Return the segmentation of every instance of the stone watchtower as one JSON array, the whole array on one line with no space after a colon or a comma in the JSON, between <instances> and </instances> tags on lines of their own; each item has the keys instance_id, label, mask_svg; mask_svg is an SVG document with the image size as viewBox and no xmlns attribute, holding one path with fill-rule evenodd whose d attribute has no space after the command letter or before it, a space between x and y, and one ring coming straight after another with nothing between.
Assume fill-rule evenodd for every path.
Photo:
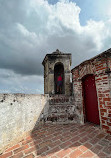
<instances>
[{"instance_id":1,"label":"stone watchtower","mask_svg":"<svg viewBox=\"0 0 111 158\"><path fill-rule=\"evenodd\" d=\"M46 55L42 63L44 67L44 93L47 94L61 94L70 95L71 93L70 75L71 69L70 71L71 61L71 54L69 53L64 53L60 52L57 48L57 50L51 54L46 54ZM61 92L58 92L57 89L57 78L60 73L62 77L62 83Z\"/></svg>"}]
</instances>

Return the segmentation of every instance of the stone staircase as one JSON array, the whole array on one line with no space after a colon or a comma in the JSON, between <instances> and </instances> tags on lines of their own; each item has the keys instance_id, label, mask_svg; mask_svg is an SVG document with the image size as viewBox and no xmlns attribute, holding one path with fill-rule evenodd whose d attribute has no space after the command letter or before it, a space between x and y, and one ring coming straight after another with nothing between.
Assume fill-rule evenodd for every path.
<instances>
[{"instance_id":1,"label":"stone staircase","mask_svg":"<svg viewBox=\"0 0 111 158\"><path fill-rule=\"evenodd\" d=\"M74 100L72 96L58 95L52 95L54 96L50 96L49 99L49 106L47 122L52 122L65 123L74 122L75 118L76 117L77 117L75 113L75 109Z\"/></svg>"}]
</instances>

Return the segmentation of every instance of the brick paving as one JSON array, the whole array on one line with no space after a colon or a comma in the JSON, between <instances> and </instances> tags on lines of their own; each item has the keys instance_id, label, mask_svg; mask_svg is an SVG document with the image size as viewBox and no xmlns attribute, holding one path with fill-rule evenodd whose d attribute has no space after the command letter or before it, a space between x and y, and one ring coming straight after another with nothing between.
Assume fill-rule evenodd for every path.
<instances>
[{"instance_id":1,"label":"brick paving","mask_svg":"<svg viewBox=\"0 0 111 158\"><path fill-rule=\"evenodd\" d=\"M0 158L111 158L111 136L105 133L96 126L95 125L86 123L88 124L83 125L73 124L60 125L54 124L47 124L43 125L38 128L34 129L31 133L31 135L26 138L15 145L6 150L1 156L0 154Z\"/></svg>"}]
</instances>

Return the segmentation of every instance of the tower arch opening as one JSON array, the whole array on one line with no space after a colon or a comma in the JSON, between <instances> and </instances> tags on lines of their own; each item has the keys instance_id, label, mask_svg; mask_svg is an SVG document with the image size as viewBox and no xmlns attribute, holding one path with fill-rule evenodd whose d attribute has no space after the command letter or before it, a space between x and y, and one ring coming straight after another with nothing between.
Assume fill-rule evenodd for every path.
<instances>
[{"instance_id":1,"label":"tower arch opening","mask_svg":"<svg viewBox=\"0 0 111 158\"><path fill-rule=\"evenodd\" d=\"M64 94L65 93L64 80L64 65L63 64L59 62L60 63L56 63L54 67L54 86L55 94Z\"/></svg>"}]
</instances>

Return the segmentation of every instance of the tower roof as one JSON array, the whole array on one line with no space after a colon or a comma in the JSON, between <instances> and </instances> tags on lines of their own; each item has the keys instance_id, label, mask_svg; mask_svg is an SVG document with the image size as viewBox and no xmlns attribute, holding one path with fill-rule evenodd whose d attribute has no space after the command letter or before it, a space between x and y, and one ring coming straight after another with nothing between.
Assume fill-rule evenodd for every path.
<instances>
[{"instance_id":1,"label":"tower roof","mask_svg":"<svg viewBox=\"0 0 111 158\"><path fill-rule=\"evenodd\" d=\"M42 63L43 66L48 59L53 59L61 57L66 58L70 58L70 64L71 62L71 53L64 53L60 51L58 50L60 49L56 49L56 51L55 51L50 54L46 54L46 55Z\"/></svg>"},{"instance_id":2,"label":"tower roof","mask_svg":"<svg viewBox=\"0 0 111 158\"><path fill-rule=\"evenodd\" d=\"M60 49L56 49L56 51L51 54L61 54L63 53L58 50Z\"/></svg>"}]
</instances>

